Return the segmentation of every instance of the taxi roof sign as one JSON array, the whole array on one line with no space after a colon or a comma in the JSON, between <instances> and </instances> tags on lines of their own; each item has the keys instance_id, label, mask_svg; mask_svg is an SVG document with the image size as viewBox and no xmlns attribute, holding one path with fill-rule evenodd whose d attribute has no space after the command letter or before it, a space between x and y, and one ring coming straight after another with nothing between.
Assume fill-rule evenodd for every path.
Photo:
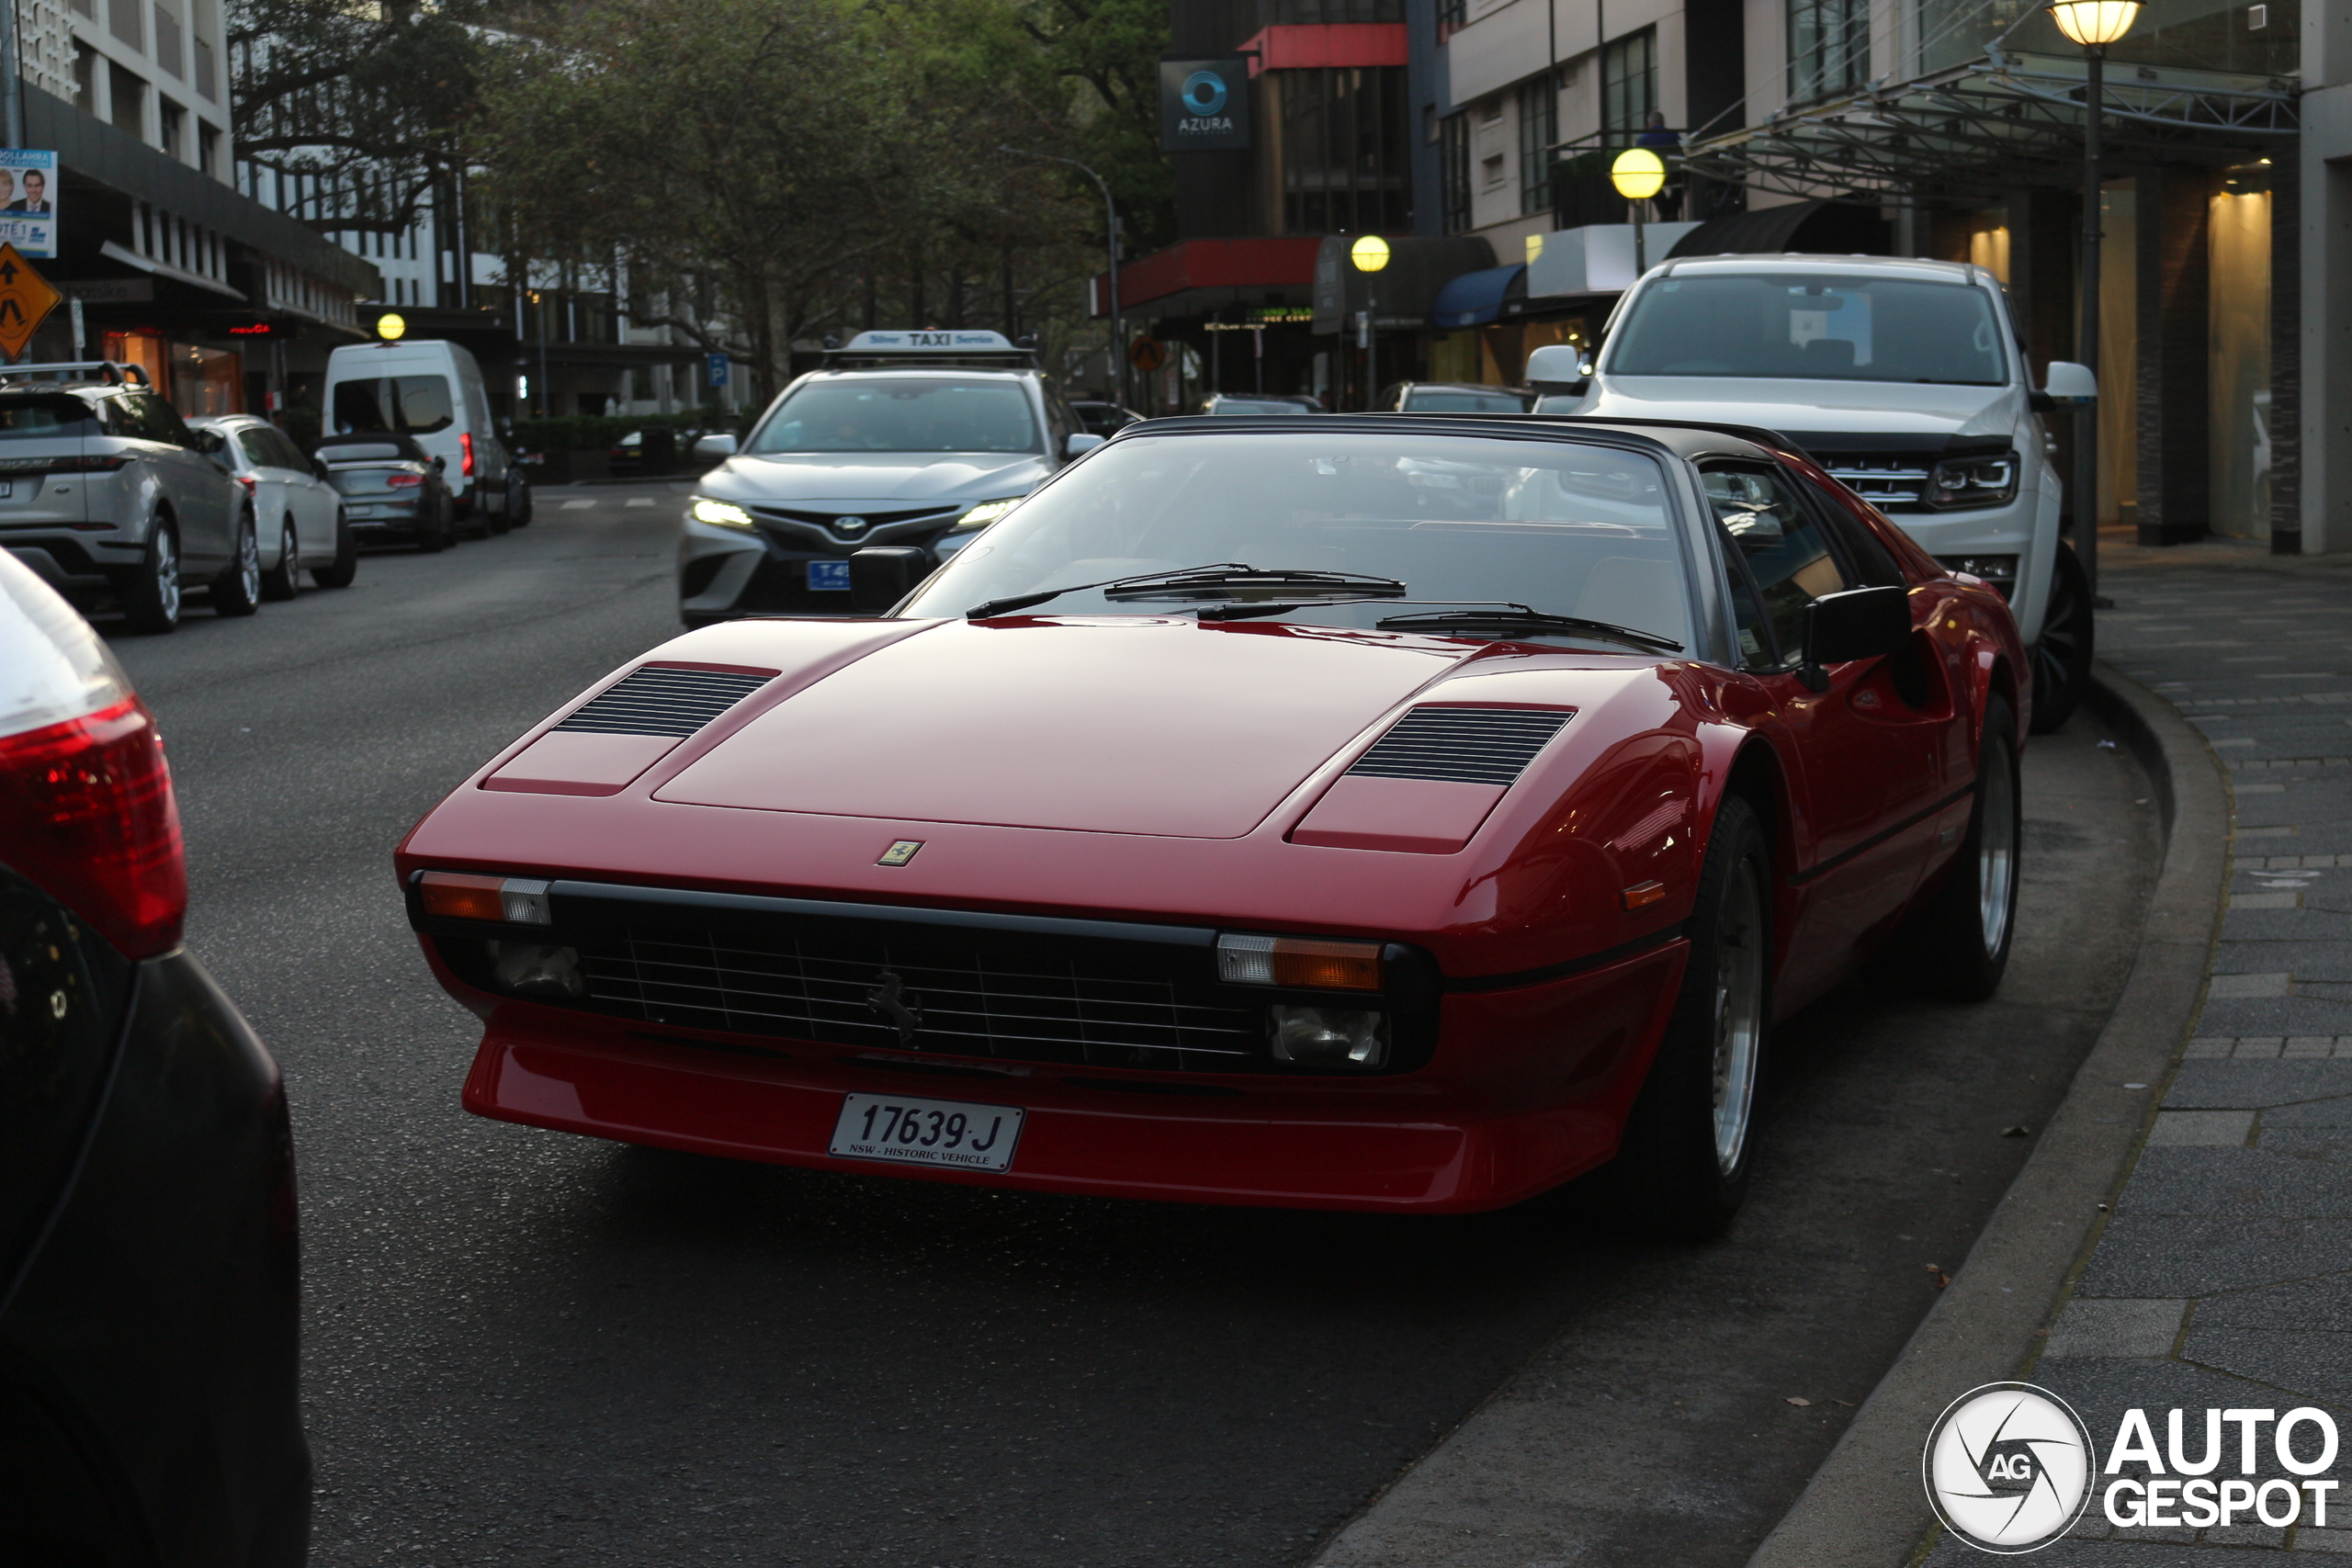
<instances>
[{"instance_id":1,"label":"taxi roof sign","mask_svg":"<svg viewBox=\"0 0 2352 1568\"><path fill-rule=\"evenodd\" d=\"M1023 352L998 332L978 330L917 330L910 331L869 331L858 333L839 353L862 355L897 353L931 355L959 352L1004 355Z\"/></svg>"}]
</instances>

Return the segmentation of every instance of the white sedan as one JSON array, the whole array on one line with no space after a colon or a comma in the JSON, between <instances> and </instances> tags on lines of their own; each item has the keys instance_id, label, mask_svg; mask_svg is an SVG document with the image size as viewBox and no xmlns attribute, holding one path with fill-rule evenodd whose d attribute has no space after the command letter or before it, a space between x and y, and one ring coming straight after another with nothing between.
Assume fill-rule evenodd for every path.
<instances>
[{"instance_id":1,"label":"white sedan","mask_svg":"<svg viewBox=\"0 0 2352 1568\"><path fill-rule=\"evenodd\" d=\"M264 594L269 599L290 599L299 592L300 572L307 569L320 587L347 587L356 575L356 549L339 493L321 475L290 437L266 420L249 413L193 418L191 426L219 430L226 440L224 449L216 455L252 498L256 536L265 564Z\"/></svg>"}]
</instances>

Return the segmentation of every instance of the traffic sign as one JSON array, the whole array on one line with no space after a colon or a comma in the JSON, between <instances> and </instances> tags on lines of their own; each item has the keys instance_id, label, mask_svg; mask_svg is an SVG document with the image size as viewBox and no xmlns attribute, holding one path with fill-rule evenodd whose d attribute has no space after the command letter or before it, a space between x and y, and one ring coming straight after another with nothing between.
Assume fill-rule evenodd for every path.
<instances>
[{"instance_id":1,"label":"traffic sign","mask_svg":"<svg viewBox=\"0 0 2352 1568\"><path fill-rule=\"evenodd\" d=\"M1148 373L1159 370L1167 362L1168 355L1166 346L1157 339L1148 336L1136 338L1129 349L1130 363L1136 368Z\"/></svg>"},{"instance_id":2,"label":"traffic sign","mask_svg":"<svg viewBox=\"0 0 2352 1568\"><path fill-rule=\"evenodd\" d=\"M707 384L714 389L728 386L729 374L729 355L724 353L711 353L707 355Z\"/></svg>"},{"instance_id":3,"label":"traffic sign","mask_svg":"<svg viewBox=\"0 0 2352 1568\"><path fill-rule=\"evenodd\" d=\"M0 349L10 362L20 357L38 326L64 298L11 244L0 243Z\"/></svg>"}]
</instances>

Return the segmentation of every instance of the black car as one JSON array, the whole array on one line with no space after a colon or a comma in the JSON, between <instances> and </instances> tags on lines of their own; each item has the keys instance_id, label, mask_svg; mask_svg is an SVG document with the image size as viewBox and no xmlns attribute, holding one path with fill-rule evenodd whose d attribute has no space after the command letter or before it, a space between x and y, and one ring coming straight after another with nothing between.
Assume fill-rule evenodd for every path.
<instances>
[{"instance_id":1,"label":"black car","mask_svg":"<svg viewBox=\"0 0 2352 1568\"><path fill-rule=\"evenodd\" d=\"M327 436L314 451L325 478L343 496L353 534L361 544L404 541L427 553L442 550L457 539L454 496L443 477L443 459L428 455L410 435L390 432L366 432ZM478 512L480 532L503 531L503 522Z\"/></svg>"},{"instance_id":2,"label":"black car","mask_svg":"<svg viewBox=\"0 0 2352 1568\"><path fill-rule=\"evenodd\" d=\"M0 668L14 676L0 697L0 1564L295 1567L307 1553L311 1468L299 1410L297 1207L288 1108L277 1067L233 1005L180 942L187 887L177 812L153 719L87 624L25 565L0 552Z\"/></svg>"}]
</instances>

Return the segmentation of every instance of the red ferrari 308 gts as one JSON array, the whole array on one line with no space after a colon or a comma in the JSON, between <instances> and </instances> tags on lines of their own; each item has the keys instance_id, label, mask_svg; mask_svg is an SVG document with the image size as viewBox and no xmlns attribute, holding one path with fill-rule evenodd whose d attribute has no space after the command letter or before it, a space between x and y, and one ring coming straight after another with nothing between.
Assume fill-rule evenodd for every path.
<instances>
[{"instance_id":1,"label":"red ferrari 308 gts","mask_svg":"<svg viewBox=\"0 0 2352 1568\"><path fill-rule=\"evenodd\" d=\"M412 830L396 855L410 913L437 977L488 1022L463 1102L489 1118L749 1159L1081 1194L1363 1210L1464 1212L1508 1205L1605 1165L1595 1191L1653 1234L1707 1235L1736 1210L1752 1164L1751 1105L1771 1025L1869 961L1946 997L1984 997L2002 977L2016 906L2027 660L2003 598L1974 578L1951 575L1854 496L1765 432L1553 420L1332 417L1161 420L1120 432L952 552L870 548L853 559L855 615L749 619L692 632L630 662L489 761Z\"/></svg>"}]
</instances>

